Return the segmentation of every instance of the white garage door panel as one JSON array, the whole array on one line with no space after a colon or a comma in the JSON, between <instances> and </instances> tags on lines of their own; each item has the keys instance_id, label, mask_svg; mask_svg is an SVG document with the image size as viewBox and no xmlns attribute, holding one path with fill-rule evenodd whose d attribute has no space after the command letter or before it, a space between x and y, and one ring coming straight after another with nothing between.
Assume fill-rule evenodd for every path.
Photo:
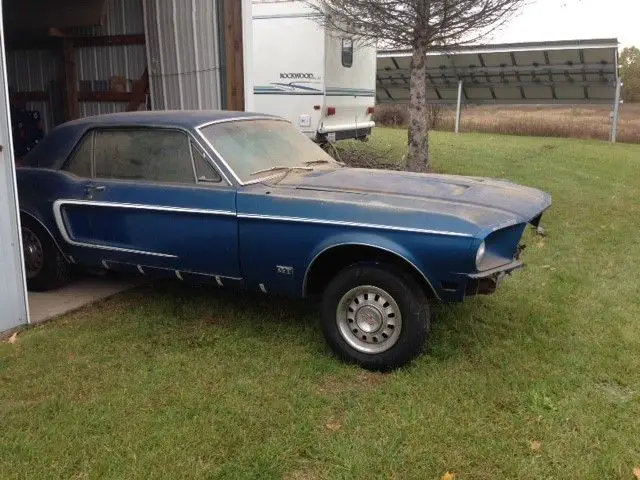
<instances>
[{"instance_id":1,"label":"white garage door panel","mask_svg":"<svg viewBox=\"0 0 640 480\"><path fill-rule=\"evenodd\" d=\"M19 225L14 165L11 140L6 71L6 60L4 46L4 33L2 29L3 22L0 14L0 143L2 150L0 154L0 333L28 322L28 314L25 283L22 265L22 252L19 234Z\"/></svg>"}]
</instances>

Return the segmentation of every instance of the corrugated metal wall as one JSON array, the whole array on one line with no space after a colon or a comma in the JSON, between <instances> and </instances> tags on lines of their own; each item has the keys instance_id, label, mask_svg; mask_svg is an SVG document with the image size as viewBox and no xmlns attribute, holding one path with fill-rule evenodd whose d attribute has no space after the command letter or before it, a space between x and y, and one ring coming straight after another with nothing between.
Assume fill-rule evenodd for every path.
<instances>
[{"instance_id":1,"label":"corrugated metal wall","mask_svg":"<svg viewBox=\"0 0 640 480\"><path fill-rule=\"evenodd\" d=\"M219 46L219 0L144 0L147 47L152 104L154 109L222 109L221 77L223 70Z\"/></svg>"},{"instance_id":2,"label":"corrugated metal wall","mask_svg":"<svg viewBox=\"0 0 640 480\"><path fill-rule=\"evenodd\" d=\"M90 91L97 92L110 90L110 77L121 76L127 80L126 91L132 91L133 81L140 79L147 65L145 45L77 47L76 58L79 91ZM54 50L15 50L7 53L8 80L11 91L22 92L50 92L53 82L61 81L62 61L58 52ZM144 34L143 0L108 0L105 26L71 29L74 35L87 36ZM80 102L80 116L87 116L126 110L127 104L123 102ZM55 118L61 118L61 112L54 112L54 107L50 102L41 101L26 103L26 109L41 111L44 131L49 131L55 124ZM60 83L57 88L63 88Z\"/></svg>"},{"instance_id":3,"label":"corrugated metal wall","mask_svg":"<svg viewBox=\"0 0 640 480\"><path fill-rule=\"evenodd\" d=\"M144 45L81 47L76 49L76 56L79 86L79 91L108 91L110 87L110 77L121 76L126 79L126 91L132 91L133 82L141 77L146 67L146 53ZM89 36L143 34L144 30L143 8L142 0L108 0L107 5L106 21L105 26L76 29L75 34ZM127 108L127 103L117 102L80 102L80 116L86 116L123 111Z\"/></svg>"},{"instance_id":4,"label":"corrugated metal wall","mask_svg":"<svg viewBox=\"0 0 640 480\"><path fill-rule=\"evenodd\" d=\"M83 27L75 28L74 32L78 35L94 36L103 35L136 34L144 32L143 11L142 0L108 0L106 7L106 20L105 25L94 27Z\"/></svg>"},{"instance_id":5,"label":"corrugated metal wall","mask_svg":"<svg viewBox=\"0 0 640 480\"><path fill-rule=\"evenodd\" d=\"M40 91L48 92L51 88L51 82L56 80L60 74L58 61L53 52L48 50L7 51L7 71L9 88L13 91L19 92ZM27 110L37 110L42 114L43 127L47 132L54 124L53 112L47 102L27 102L26 106Z\"/></svg>"},{"instance_id":6,"label":"corrugated metal wall","mask_svg":"<svg viewBox=\"0 0 640 480\"><path fill-rule=\"evenodd\" d=\"M73 35L89 36L146 34L146 45L77 47L76 52L78 87L79 92L98 92L111 90L111 77L123 77L126 81L126 91L132 91L134 82L140 78L148 64L151 100L154 109L219 109L225 106L225 78L223 53L220 48L222 0L108 0L105 26L76 28ZM57 89L61 89L62 63L60 53L54 50L22 50L8 53L9 85L16 91L48 92L57 81ZM122 111L128 106L123 102L84 102L80 101L80 115L85 116ZM61 117L61 112L54 112L54 102L28 102L26 108L41 111L45 130L50 130ZM246 27L250 29L250 0L246 0L244 9L247 13Z\"/></svg>"}]
</instances>

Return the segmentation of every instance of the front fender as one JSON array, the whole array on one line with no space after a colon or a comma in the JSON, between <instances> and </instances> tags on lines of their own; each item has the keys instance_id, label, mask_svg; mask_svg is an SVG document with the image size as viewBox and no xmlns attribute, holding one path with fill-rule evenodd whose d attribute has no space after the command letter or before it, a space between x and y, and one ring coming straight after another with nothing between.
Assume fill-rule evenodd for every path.
<instances>
[{"instance_id":1,"label":"front fender","mask_svg":"<svg viewBox=\"0 0 640 480\"><path fill-rule=\"evenodd\" d=\"M425 260L417 258L413 253L396 240L388 237L373 233L365 232L352 232L350 233L342 233L333 235L324 239L315 246L310 252L305 263L305 272L302 287L302 296L306 296L307 284L309 273L315 261L324 253L334 248L345 246L362 246L376 248L386 252L397 256L411 265L422 276L424 280L438 297L438 292L434 286L427 262Z\"/></svg>"}]
</instances>

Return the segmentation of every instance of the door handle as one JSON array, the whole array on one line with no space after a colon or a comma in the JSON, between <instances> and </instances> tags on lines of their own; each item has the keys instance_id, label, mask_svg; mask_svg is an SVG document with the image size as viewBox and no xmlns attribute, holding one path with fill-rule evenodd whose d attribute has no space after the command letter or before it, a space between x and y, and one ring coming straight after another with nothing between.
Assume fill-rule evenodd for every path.
<instances>
[{"instance_id":1,"label":"door handle","mask_svg":"<svg viewBox=\"0 0 640 480\"><path fill-rule=\"evenodd\" d=\"M106 187L103 185L86 185L84 188L85 194L85 198L88 199L92 199L95 192L101 192L105 191Z\"/></svg>"}]
</instances>

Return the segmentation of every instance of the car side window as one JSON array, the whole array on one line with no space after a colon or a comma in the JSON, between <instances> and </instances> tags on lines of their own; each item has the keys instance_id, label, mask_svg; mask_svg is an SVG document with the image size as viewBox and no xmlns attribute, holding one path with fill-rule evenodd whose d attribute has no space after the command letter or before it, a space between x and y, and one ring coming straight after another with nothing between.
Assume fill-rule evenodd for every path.
<instances>
[{"instance_id":1,"label":"car side window","mask_svg":"<svg viewBox=\"0 0 640 480\"><path fill-rule=\"evenodd\" d=\"M218 183L222 181L222 178L212 165L207 157L195 143L191 141L191 148L194 165L198 182Z\"/></svg>"},{"instance_id":2,"label":"car side window","mask_svg":"<svg viewBox=\"0 0 640 480\"><path fill-rule=\"evenodd\" d=\"M92 174L91 168L93 144L93 131L84 136L71 156L64 166L63 170L83 178L91 178Z\"/></svg>"},{"instance_id":3,"label":"car side window","mask_svg":"<svg viewBox=\"0 0 640 480\"><path fill-rule=\"evenodd\" d=\"M195 183L189 140L185 133L175 130L150 129L144 129L100 130L95 132L95 150L94 154L95 174L96 178L104 178L130 180L140 180L167 183Z\"/></svg>"},{"instance_id":4,"label":"car side window","mask_svg":"<svg viewBox=\"0 0 640 480\"><path fill-rule=\"evenodd\" d=\"M350 38L342 38L342 53L341 57L342 59L342 65L347 68L351 67L353 63L353 40Z\"/></svg>"}]
</instances>

